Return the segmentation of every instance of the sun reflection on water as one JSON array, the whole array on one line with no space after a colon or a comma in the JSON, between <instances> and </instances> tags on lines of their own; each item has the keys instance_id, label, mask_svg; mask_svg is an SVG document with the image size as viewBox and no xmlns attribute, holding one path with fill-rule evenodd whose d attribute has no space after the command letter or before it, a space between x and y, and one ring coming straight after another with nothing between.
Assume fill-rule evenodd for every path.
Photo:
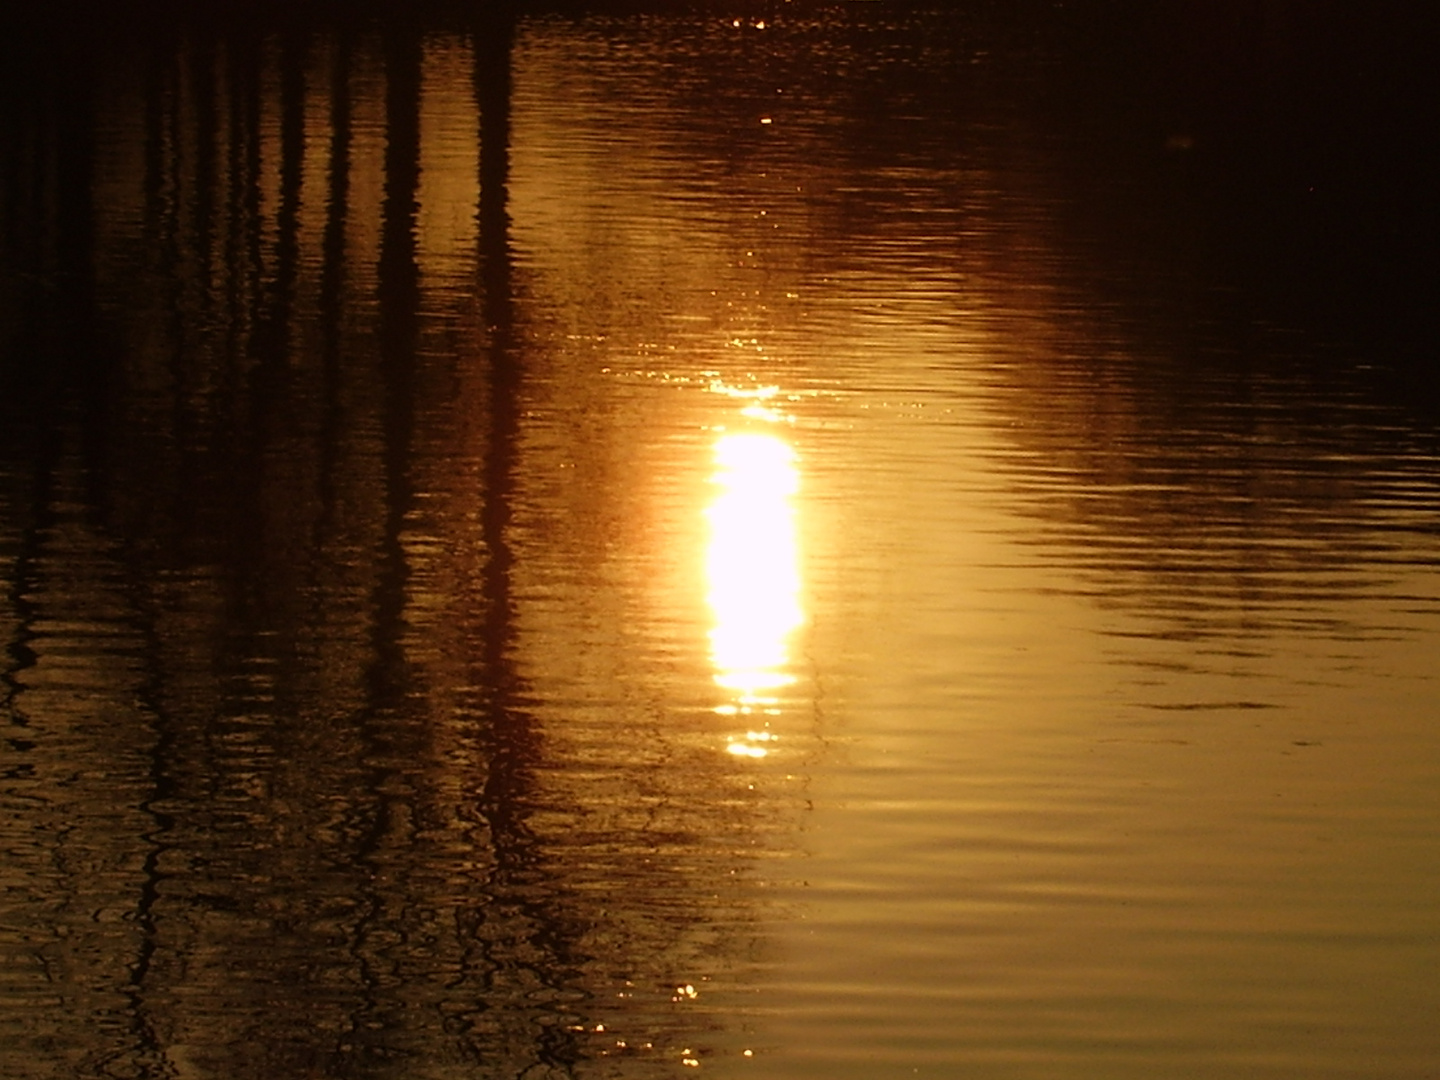
<instances>
[{"instance_id":1,"label":"sun reflection on water","mask_svg":"<svg viewBox=\"0 0 1440 1080\"><path fill-rule=\"evenodd\" d=\"M714 447L716 469L710 480L718 489L707 510L710 528L707 558L708 599L714 620L709 636L716 683L730 693L729 700L717 709L722 715L749 716L773 714L777 691L795 681L788 669L789 636L803 622L793 499L799 485L793 450L785 440L771 433L748 431L721 435ZM762 729L731 739L728 751L739 756L764 757L776 736Z\"/></svg>"}]
</instances>

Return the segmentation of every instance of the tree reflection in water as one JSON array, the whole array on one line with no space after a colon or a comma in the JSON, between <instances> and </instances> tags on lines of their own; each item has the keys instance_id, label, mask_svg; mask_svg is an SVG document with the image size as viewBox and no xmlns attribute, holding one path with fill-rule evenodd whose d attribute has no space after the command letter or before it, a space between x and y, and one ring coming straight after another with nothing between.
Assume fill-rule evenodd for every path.
<instances>
[{"instance_id":1,"label":"tree reflection in water","mask_svg":"<svg viewBox=\"0 0 1440 1080\"><path fill-rule=\"evenodd\" d=\"M559 823L620 794L546 789L539 776L567 767L548 752L521 660L543 667L545 644L521 633L515 579L526 365L516 339L507 208L511 18L501 10L469 27L295 28L272 34L187 30L105 56L93 73L101 88L58 119L19 115L10 145L57 138L62 149L54 250L73 329L105 340L47 341L55 313L38 313L10 336L48 361L69 359L65 385L20 387L33 413L13 412L11 461L25 461L24 439L44 441L39 469L5 471L9 659L5 697L24 750L7 923L20 935L3 977L30 1012L9 1030L4 1060L36 1076L124 1069L159 1075L567 1075L581 1059L616 1053L672 1064L697 1030L676 1008L674 985L703 977L689 929L698 917L705 969L747 937L685 898L673 864L693 845L646 836L655 806L608 811L610 847L644 852L632 863L576 862ZM93 393L99 422L66 403L74 388ZM59 1026L89 1016L87 1036L61 1039ZM29 158L27 183L49 184L42 158ZM42 1005L45 986L62 989L60 1010ZM605 1024L618 1001L629 1019Z\"/></svg>"}]
</instances>

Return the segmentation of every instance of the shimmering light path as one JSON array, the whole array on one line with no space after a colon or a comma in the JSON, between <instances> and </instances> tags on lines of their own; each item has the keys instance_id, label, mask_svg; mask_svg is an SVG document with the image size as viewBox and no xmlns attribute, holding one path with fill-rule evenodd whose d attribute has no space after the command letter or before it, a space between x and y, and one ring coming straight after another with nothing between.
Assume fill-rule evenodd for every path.
<instances>
[{"instance_id":1,"label":"shimmering light path","mask_svg":"<svg viewBox=\"0 0 1440 1080\"><path fill-rule=\"evenodd\" d=\"M730 753L760 757L767 753L764 744L775 736L764 729L763 715L775 712L773 693L795 681L788 670L790 637L803 621L793 498L800 483L792 449L780 436L757 431L721 435L714 447L716 470L711 479L717 490L706 511L710 529L707 551L707 597L715 622L709 634L716 682L733 696L720 710L729 716L756 717L754 730L729 744Z\"/></svg>"}]
</instances>

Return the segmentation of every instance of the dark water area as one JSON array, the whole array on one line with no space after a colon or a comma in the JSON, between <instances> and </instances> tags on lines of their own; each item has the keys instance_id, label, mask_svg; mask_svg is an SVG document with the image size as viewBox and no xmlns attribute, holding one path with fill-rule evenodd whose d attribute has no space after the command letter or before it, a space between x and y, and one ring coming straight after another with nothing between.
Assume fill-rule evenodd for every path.
<instances>
[{"instance_id":1,"label":"dark water area","mask_svg":"<svg viewBox=\"0 0 1440 1080\"><path fill-rule=\"evenodd\" d=\"M1333 5L792 3L230 8L55 6L17 23L0 58L0 1074L9 1077L960 1077L1431 1078L1440 1059L1440 461L1430 17Z\"/></svg>"}]
</instances>

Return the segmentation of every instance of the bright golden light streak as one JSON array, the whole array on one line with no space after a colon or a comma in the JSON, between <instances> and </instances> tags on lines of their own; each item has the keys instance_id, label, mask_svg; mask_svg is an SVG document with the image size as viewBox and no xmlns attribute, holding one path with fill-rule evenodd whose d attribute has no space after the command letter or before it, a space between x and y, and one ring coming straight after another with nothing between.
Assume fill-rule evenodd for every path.
<instances>
[{"instance_id":1,"label":"bright golden light streak","mask_svg":"<svg viewBox=\"0 0 1440 1080\"><path fill-rule=\"evenodd\" d=\"M753 705L766 703L762 695L794 682L788 670L788 637L803 621L794 515L791 499L799 487L793 451L784 440L770 434L747 432L722 435L715 445L716 472L710 477L718 490L707 511L710 528L707 564L708 599L714 618L710 638L716 683L735 695L734 704L720 708L724 713L749 712ZM730 752L763 757L765 748L750 745L759 738L731 745Z\"/></svg>"}]
</instances>

